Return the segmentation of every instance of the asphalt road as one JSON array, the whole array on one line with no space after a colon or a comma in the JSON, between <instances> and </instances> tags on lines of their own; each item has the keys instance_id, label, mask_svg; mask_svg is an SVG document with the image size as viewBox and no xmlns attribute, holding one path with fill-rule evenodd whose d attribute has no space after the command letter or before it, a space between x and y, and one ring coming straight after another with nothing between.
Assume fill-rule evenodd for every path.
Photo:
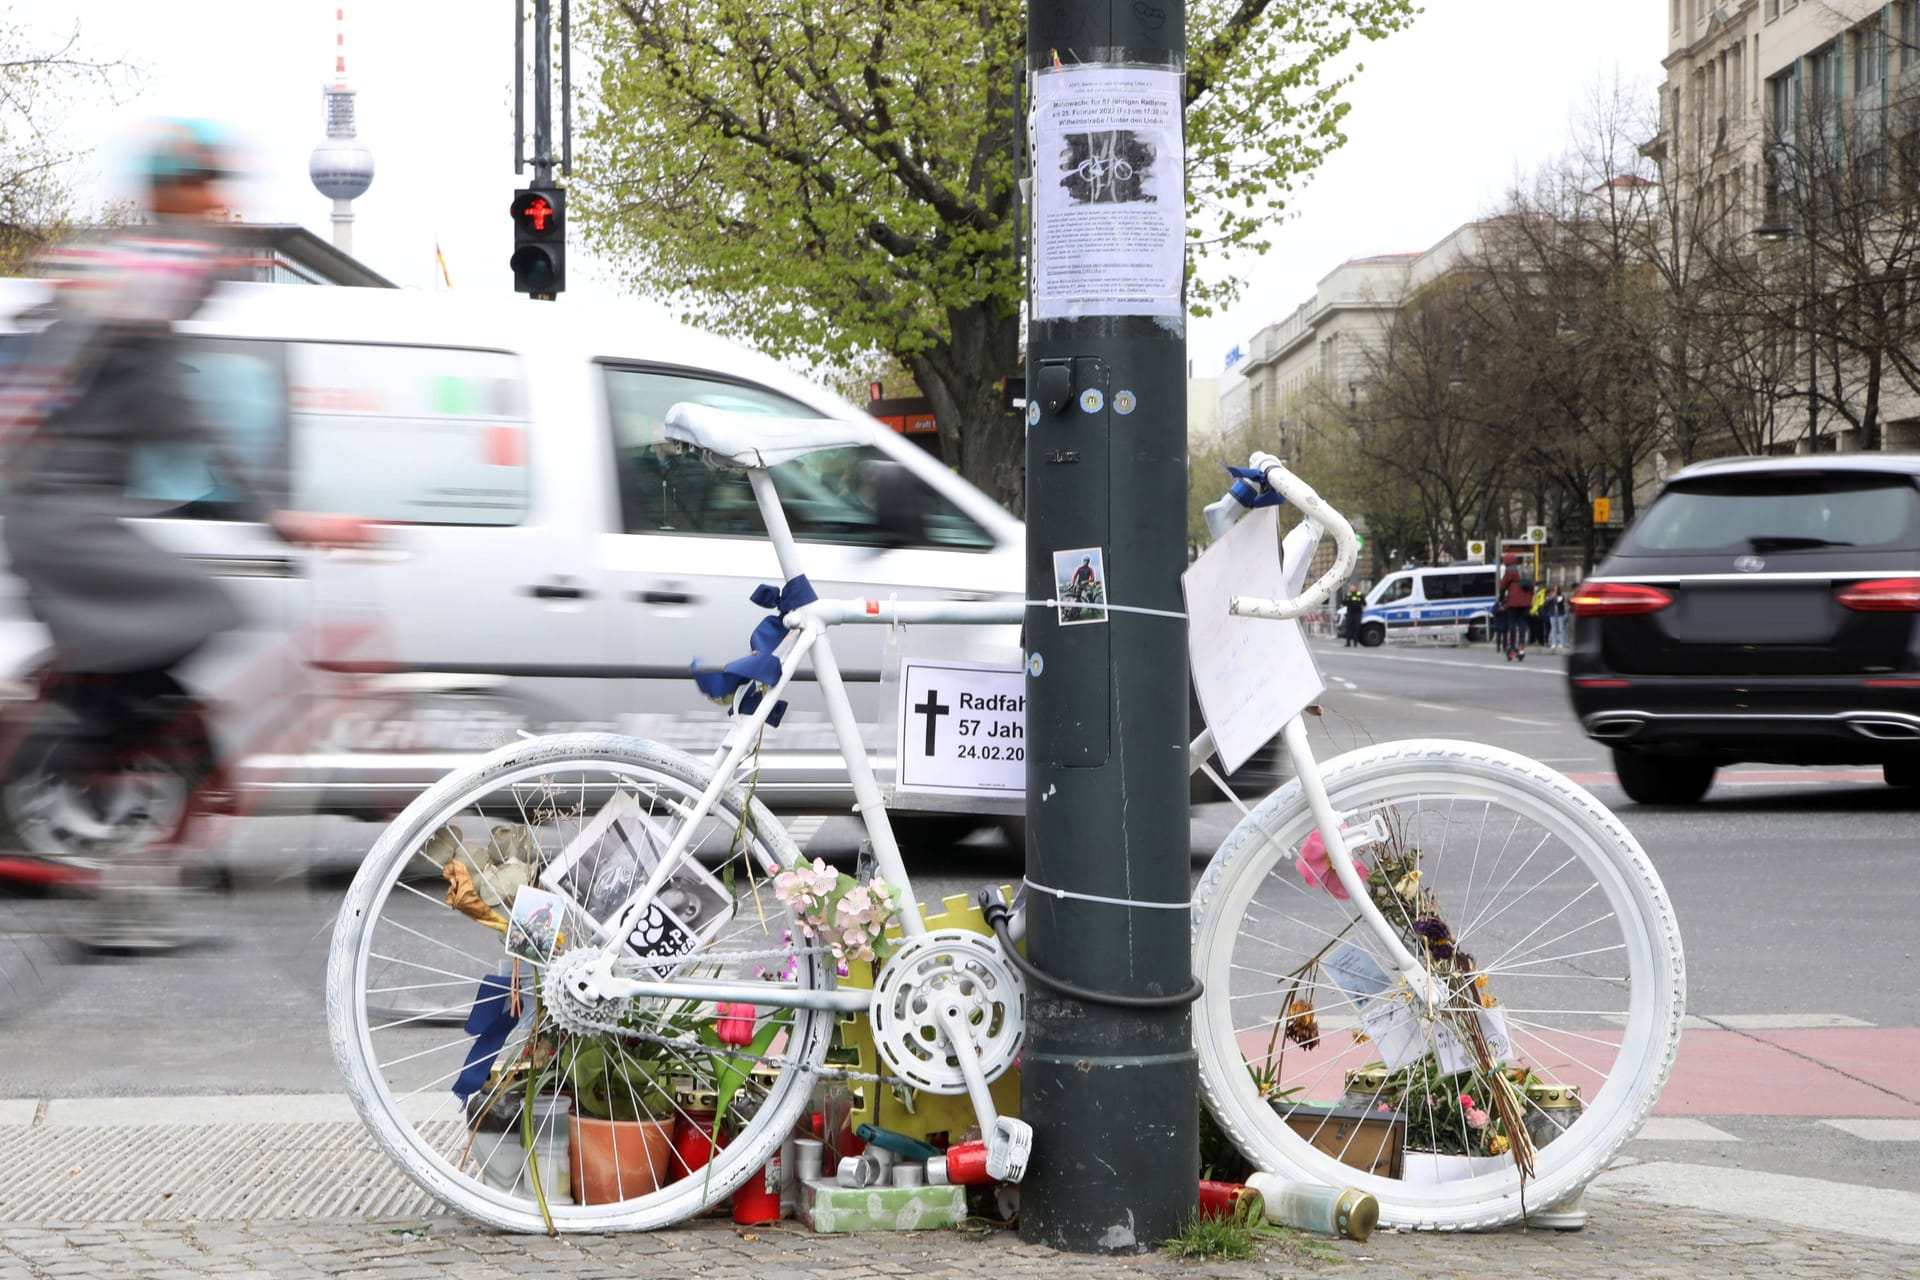
<instances>
[{"instance_id":1,"label":"asphalt road","mask_svg":"<svg viewBox=\"0 0 1920 1280\"><path fill-rule=\"evenodd\" d=\"M1613 784L1604 750L1581 736L1567 707L1558 657L1537 651L1519 666L1481 649L1351 649L1315 642L1328 687L1311 737L1324 756L1374 738L1452 737L1491 742L1545 761L1588 785L1619 813L1652 856L1678 908L1687 955L1690 1022L1678 1072L1634 1157L1695 1167L1734 1168L1917 1192L1920 1188L1920 970L1914 958L1914 802L1858 770L1732 769L1699 805L1678 810L1633 806ZM340 820L256 819L236 824L228 845L239 888L207 917L209 943L196 952L152 959L43 966L31 991L12 994L0 1099L166 1094L338 1092L339 1084L324 1031L323 975L327 938L342 883L376 828ZM915 885L926 902L1018 875L1018 861L996 835L982 834L952 849L914 857ZM860 834L850 817L806 820L808 853L849 859ZM1229 803L1196 809L1190 851L1197 871L1239 816Z\"/></svg>"}]
</instances>

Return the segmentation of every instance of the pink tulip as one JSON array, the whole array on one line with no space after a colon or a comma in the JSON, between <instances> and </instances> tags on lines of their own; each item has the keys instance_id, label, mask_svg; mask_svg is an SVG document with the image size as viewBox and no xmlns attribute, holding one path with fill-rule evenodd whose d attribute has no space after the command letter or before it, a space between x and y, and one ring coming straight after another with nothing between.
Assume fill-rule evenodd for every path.
<instances>
[{"instance_id":1,"label":"pink tulip","mask_svg":"<svg viewBox=\"0 0 1920 1280\"><path fill-rule=\"evenodd\" d=\"M1320 832L1316 828L1302 844L1295 864L1309 886L1324 887L1335 899L1346 900L1349 896L1345 887L1331 868L1327 848ZM1369 873L1366 864L1357 857L1352 858L1355 870L1361 880L1366 880Z\"/></svg>"},{"instance_id":2,"label":"pink tulip","mask_svg":"<svg viewBox=\"0 0 1920 1280\"><path fill-rule=\"evenodd\" d=\"M751 1044L754 1038L757 1008L754 1004L745 1002L720 1002L716 1005L718 1014L715 1025L716 1036L724 1044L743 1046Z\"/></svg>"}]
</instances>

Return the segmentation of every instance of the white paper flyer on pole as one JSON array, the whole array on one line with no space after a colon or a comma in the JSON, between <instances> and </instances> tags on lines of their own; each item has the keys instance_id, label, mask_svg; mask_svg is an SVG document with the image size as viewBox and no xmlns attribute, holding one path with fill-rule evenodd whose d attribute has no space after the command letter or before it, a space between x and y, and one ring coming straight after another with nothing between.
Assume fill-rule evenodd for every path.
<instances>
[{"instance_id":1,"label":"white paper flyer on pole","mask_svg":"<svg viewBox=\"0 0 1920 1280\"><path fill-rule=\"evenodd\" d=\"M1181 97L1185 75L1176 69L1082 65L1046 72L1035 77L1033 315L1039 320L1094 316L1182 316L1185 242Z\"/></svg>"}]
</instances>

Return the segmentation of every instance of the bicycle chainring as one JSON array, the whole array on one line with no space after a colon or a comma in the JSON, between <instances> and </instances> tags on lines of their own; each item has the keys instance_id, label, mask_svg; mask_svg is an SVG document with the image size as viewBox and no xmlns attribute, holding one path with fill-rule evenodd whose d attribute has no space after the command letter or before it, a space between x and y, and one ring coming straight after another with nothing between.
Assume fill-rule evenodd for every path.
<instances>
[{"instance_id":1,"label":"bicycle chainring","mask_svg":"<svg viewBox=\"0 0 1920 1280\"><path fill-rule=\"evenodd\" d=\"M880 971L870 1006L873 1040L885 1065L914 1088L935 1094L955 1095L967 1092L965 1077L953 1058L935 1016L936 1002L958 999L971 1029L985 1079L994 1081L1014 1063L1024 1042L1024 983L992 937L961 929L940 929L904 941Z\"/></svg>"}]
</instances>

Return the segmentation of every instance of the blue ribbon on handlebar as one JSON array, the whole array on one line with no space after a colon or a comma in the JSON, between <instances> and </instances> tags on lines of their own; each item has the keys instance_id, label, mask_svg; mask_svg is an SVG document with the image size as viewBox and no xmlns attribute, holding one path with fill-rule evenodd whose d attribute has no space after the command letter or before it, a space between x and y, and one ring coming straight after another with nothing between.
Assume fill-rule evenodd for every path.
<instances>
[{"instance_id":1,"label":"blue ribbon on handlebar","mask_svg":"<svg viewBox=\"0 0 1920 1280\"><path fill-rule=\"evenodd\" d=\"M783 621L788 613L819 599L805 575L798 575L781 587L761 583L750 596L758 607L777 611L757 624L749 640L750 653L729 663L717 671L702 671L697 661L689 666L699 691L713 700L731 702L742 686L752 686L728 712L754 713L768 688L778 683L783 669L774 651L789 632ZM778 727L788 704L783 700L777 703L767 719L768 727Z\"/></svg>"},{"instance_id":2,"label":"blue ribbon on handlebar","mask_svg":"<svg viewBox=\"0 0 1920 1280\"><path fill-rule=\"evenodd\" d=\"M1250 509L1283 505L1285 501L1284 497L1270 486L1263 472L1257 468L1222 465L1235 479L1227 494L1242 506Z\"/></svg>"}]
</instances>

